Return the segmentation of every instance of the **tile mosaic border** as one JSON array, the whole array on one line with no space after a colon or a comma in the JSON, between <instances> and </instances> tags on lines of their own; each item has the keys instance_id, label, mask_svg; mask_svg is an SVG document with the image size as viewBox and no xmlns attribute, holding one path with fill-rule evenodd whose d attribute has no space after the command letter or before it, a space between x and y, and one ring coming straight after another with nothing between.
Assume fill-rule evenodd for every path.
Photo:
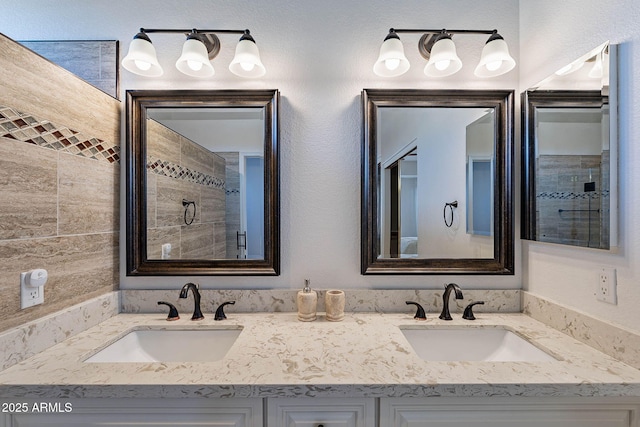
<instances>
[{"instance_id":1,"label":"tile mosaic border","mask_svg":"<svg viewBox=\"0 0 640 427\"><path fill-rule=\"evenodd\" d=\"M220 178L187 168L174 162L156 159L151 156L148 156L147 161L147 170L158 175L185 181L214 188L225 188L225 180Z\"/></svg>"},{"instance_id":2,"label":"tile mosaic border","mask_svg":"<svg viewBox=\"0 0 640 427\"><path fill-rule=\"evenodd\" d=\"M601 198L609 198L609 192L610 191L606 190L601 192L542 192L537 194L536 197L537 199L548 200L575 200L579 199L584 200L592 199L593 200L597 200Z\"/></svg>"},{"instance_id":3,"label":"tile mosaic border","mask_svg":"<svg viewBox=\"0 0 640 427\"><path fill-rule=\"evenodd\" d=\"M120 148L117 144L97 138L87 136L82 133L54 123L48 120L37 117L29 113L19 111L11 107L0 105L0 137L11 139L50 149L101 161L107 161L111 163L119 163L120 157Z\"/></svg>"}]
</instances>

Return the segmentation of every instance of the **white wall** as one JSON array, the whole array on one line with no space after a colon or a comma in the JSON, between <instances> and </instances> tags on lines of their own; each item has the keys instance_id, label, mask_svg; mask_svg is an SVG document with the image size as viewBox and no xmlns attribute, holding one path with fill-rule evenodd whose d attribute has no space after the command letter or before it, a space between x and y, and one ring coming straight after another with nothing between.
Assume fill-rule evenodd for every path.
<instances>
[{"instance_id":1,"label":"white wall","mask_svg":"<svg viewBox=\"0 0 640 427\"><path fill-rule=\"evenodd\" d=\"M536 136L537 146L538 147L537 156L542 155L601 155L603 148L603 136L602 124L599 120L597 123L589 122L569 122L553 121L555 122L539 120L537 124Z\"/></svg>"},{"instance_id":2,"label":"white wall","mask_svg":"<svg viewBox=\"0 0 640 427\"><path fill-rule=\"evenodd\" d=\"M523 243L523 279L525 289L592 315L627 327L640 333L640 317L637 312L640 302L640 143L640 101L639 92L640 72L640 3L636 0L591 0L569 1L543 0L520 0L520 34L521 48L520 69L521 89L525 89L606 40L621 44L619 73L620 95L620 151L619 155L620 197L619 251L614 253L537 243ZM599 269L602 265L617 268L618 294L618 306L613 306L596 300L594 294Z\"/></svg>"},{"instance_id":3,"label":"white wall","mask_svg":"<svg viewBox=\"0 0 640 427\"><path fill-rule=\"evenodd\" d=\"M457 35L458 53L464 63L463 71L454 76L441 79L427 79L422 72L424 63L417 50L419 35L402 35L407 55L413 66L409 73L398 78L384 79L371 72L381 44L390 27L407 28L498 29L510 46L512 55L518 60L518 0L404 0L400 1L288 0L189 0L114 0L101 2L80 0L30 0L4 4L0 20L0 31L15 39L120 39L122 55L126 54L129 42L139 28L181 27L250 29L259 47L268 74L260 80L245 80L232 75L227 69L237 37L221 36L222 52L215 62L216 74L212 79L198 80L180 75L171 65L179 55L183 39L175 35L150 35L166 73L160 79L145 79L121 70L121 89L204 88L278 88L281 92L281 178L282 274L278 277L208 277L122 278L122 286L177 287L189 280L198 281L204 287L256 287L279 288L302 287L304 278L310 278L314 287L371 288L441 288L444 282L455 281L465 288L517 288L521 287L520 268L515 276L390 276L361 276L360 271L360 180L361 116L360 95L362 88L396 88L517 89L518 70L496 79L476 79L473 72L486 37L474 35Z\"/></svg>"},{"instance_id":4,"label":"white wall","mask_svg":"<svg viewBox=\"0 0 640 427\"><path fill-rule=\"evenodd\" d=\"M162 119L157 121L213 152L240 152L259 153L264 151L264 119L199 120L169 119Z\"/></svg>"}]
</instances>

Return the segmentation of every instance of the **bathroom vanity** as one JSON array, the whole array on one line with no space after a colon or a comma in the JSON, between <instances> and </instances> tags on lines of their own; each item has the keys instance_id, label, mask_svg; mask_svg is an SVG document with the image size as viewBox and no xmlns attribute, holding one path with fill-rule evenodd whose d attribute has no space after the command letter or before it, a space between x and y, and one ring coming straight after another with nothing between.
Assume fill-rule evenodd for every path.
<instances>
[{"instance_id":1,"label":"bathroom vanity","mask_svg":"<svg viewBox=\"0 0 640 427\"><path fill-rule=\"evenodd\" d=\"M0 393L7 402L28 403L28 412L3 413L3 426L106 425L116 422L153 426L166 421L178 426L198 421L198 425L235 426L443 426L447 425L580 426L637 426L640 407L640 371L522 314L480 314L475 321L462 320L457 314L452 321L441 320L431 312L425 321L415 320L411 314L349 313L342 322L327 322L322 315L314 322L299 322L295 313L235 313L223 322L216 322L209 312L202 321L192 322L187 315L177 321L167 323L165 314L119 314L1 372ZM224 355L217 352L198 361L91 361L91 357L132 332L148 331L177 333L195 331L236 331ZM549 357L541 359L474 360L474 345L462 346L460 360L426 360L408 333L438 330L454 333L462 329L468 332L510 331ZM59 402L56 414L33 412L32 404ZM188 350L188 340L179 345ZM65 404L71 404L71 410L64 412Z\"/></svg>"}]
</instances>

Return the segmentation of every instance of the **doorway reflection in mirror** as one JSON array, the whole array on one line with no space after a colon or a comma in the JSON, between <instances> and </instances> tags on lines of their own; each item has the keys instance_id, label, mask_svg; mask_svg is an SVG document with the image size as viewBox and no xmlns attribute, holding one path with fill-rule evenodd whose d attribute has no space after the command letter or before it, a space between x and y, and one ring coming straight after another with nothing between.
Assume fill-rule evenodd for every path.
<instances>
[{"instance_id":1,"label":"doorway reflection in mirror","mask_svg":"<svg viewBox=\"0 0 640 427\"><path fill-rule=\"evenodd\" d=\"M378 216L380 232L378 236L379 258L494 258L493 222L493 193L495 169L494 160L495 124L492 108L422 108L380 107L378 111L378 168L380 172ZM451 212L451 225L444 225L442 218L442 207L453 200L459 200L458 208Z\"/></svg>"}]
</instances>

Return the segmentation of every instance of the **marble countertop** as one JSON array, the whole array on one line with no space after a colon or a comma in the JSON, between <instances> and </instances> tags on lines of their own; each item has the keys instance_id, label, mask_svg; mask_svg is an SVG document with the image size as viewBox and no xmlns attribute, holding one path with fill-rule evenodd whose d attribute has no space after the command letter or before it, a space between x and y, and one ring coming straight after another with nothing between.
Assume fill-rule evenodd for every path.
<instances>
[{"instance_id":1,"label":"marble countertop","mask_svg":"<svg viewBox=\"0 0 640 427\"><path fill-rule=\"evenodd\" d=\"M428 321L415 320L408 314L351 313L341 322L327 322L322 315L314 322L299 322L295 313L261 313L257 314L227 313L230 318L221 322L214 321L211 313L205 313L206 319L193 323L185 313L179 321L167 322L164 314L119 314L28 359L0 372L0 395L7 397L121 397L311 397L496 396L640 396L640 371L598 351L523 314L480 314L475 321L462 320L457 313L450 322L439 320L436 314L428 314ZM442 325L449 327L487 327L504 326L519 333L561 360L545 362L427 362L418 357L400 330L399 326L430 327ZM233 328L242 327L242 332L225 357L220 361L189 363L84 363L85 358L135 328Z\"/></svg>"}]
</instances>

